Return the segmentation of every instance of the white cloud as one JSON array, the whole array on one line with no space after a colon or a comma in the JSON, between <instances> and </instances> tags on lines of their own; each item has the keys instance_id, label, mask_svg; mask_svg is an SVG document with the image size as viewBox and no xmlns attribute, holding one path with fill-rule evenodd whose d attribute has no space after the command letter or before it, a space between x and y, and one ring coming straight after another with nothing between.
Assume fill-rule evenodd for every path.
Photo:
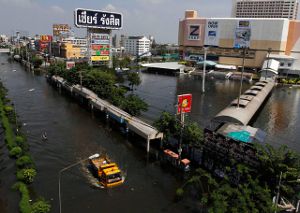
<instances>
[{"instance_id":1,"label":"white cloud","mask_svg":"<svg viewBox=\"0 0 300 213\"><path fill-rule=\"evenodd\" d=\"M64 14L65 12L66 11L62 8L56 5L52 6L51 5L51 10L56 13L60 14Z\"/></svg>"},{"instance_id":2,"label":"white cloud","mask_svg":"<svg viewBox=\"0 0 300 213\"><path fill-rule=\"evenodd\" d=\"M135 0L139 3L148 4L161 4L167 1L168 0Z\"/></svg>"},{"instance_id":3,"label":"white cloud","mask_svg":"<svg viewBox=\"0 0 300 213\"><path fill-rule=\"evenodd\" d=\"M107 5L102 9L106 11L115 12L116 11L116 7L114 5L110 4Z\"/></svg>"},{"instance_id":4,"label":"white cloud","mask_svg":"<svg viewBox=\"0 0 300 213\"><path fill-rule=\"evenodd\" d=\"M27 8L30 7L34 6L36 3L36 1L34 0L0 0L0 4L2 4L10 6L25 7Z\"/></svg>"}]
</instances>

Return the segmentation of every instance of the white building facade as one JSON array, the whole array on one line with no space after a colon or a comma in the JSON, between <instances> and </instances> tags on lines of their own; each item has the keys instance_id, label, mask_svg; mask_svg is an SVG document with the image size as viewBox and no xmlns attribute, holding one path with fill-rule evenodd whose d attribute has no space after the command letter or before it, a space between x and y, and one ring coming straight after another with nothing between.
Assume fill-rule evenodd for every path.
<instances>
[{"instance_id":1,"label":"white building facade","mask_svg":"<svg viewBox=\"0 0 300 213\"><path fill-rule=\"evenodd\" d=\"M151 55L150 50L151 48L150 41L147 37L143 36L130 36L126 38L124 38L124 42L125 52L135 56L149 56Z\"/></svg>"},{"instance_id":2,"label":"white building facade","mask_svg":"<svg viewBox=\"0 0 300 213\"><path fill-rule=\"evenodd\" d=\"M70 38L66 38L61 41L63 42L70 43L74 45L75 46L83 47L87 47L87 40L86 38L82 38L68 37Z\"/></svg>"},{"instance_id":3,"label":"white building facade","mask_svg":"<svg viewBox=\"0 0 300 213\"><path fill-rule=\"evenodd\" d=\"M287 19L293 20L297 19L298 10L299 2L298 0L233 0L232 13L232 17L241 18L289 18Z\"/></svg>"}]
</instances>

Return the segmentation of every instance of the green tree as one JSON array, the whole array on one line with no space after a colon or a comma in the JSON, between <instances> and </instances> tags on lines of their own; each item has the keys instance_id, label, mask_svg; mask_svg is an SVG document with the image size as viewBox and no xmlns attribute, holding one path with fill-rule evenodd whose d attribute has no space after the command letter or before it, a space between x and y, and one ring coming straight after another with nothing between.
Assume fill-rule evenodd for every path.
<instances>
[{"instance_id":1,"label":"green tree","mask_svg":"<svg viewBox=\"0 0 300 213\"><path fill-rule=\"evenodd\" d=\"M164 140L168 140L170 136L173 136L178 137L179 135L180 129L180 125L178 121L177 123L176 117L168 112L165 112L164 110L158 120L154 122L154 125L159 131L164 133Z\"/></svg>"},{"instance_id":2,"label":"green tree","mask_svg":"<svg viewBox=\"0 0 300 213\"><path fill-rule=\"evenodd\" d=\"M33 56L31 60L33 65L34 65L35 68L38 68L42 65L43 61L42 59L36 56Z\"/></svg>"},{"instance_id":3,"label":"green tree","mask_svg":"<svg viewBox=\"0 0 300 213\"><path fill-rule=\"evenodd\" d=\"M247 177L244 182L237 185L231 185L228 178L226 176L222 179L218 179L214 178L211 174L202 169L197 169L190 179L183 185L183 187L177 190L177 195L183 197L185 192L186 191L190 192L194 192L193 195L197 197L201 204L204 205L208 212L218 212L222 213L229 212L252 212L271 212L272 208L272 199L270 191L267 186L261 186L258 179L251 176L247 167L243 165L238 165L240 168L240 172Z\"/></svg>"},{"instance_id":4,"label":"green tree","mask_svg":"<svg viewBox=\"0 0 300 213\"><path fill-rule=\"evenodd\" d=\"M127 96L125 101L124 101L122 106L121 106L123 110L124 110L130 114L134 116L139 116L141 113L141 111L147 111L148 107L148 104L140 98L138 96L134 95L130 94L132 95Z\"/></svg>"},{"instance_id":5,"label":"green tree","mask_svg":"<svg viewBox=\"0 0 300 213\"><path fill-rule=\"evenodd\" d=\"M183 143L188 145L191 146L200 146L203 141L203 129L199 127L199 125L195 122L191 122L193 123L188 123L185 127L183 133Z\"/></svg>"},{"instance_id":6,"label":"green tree","mask_svg":"<svg viewBox=\"0 0 300 213\"><path fill-rule=\"evenodd\" d=\"M279 148L275 148L267 143L265 146L256 144L257 151L257 156L260 161L260 167L258 168L258 172L261 182L267 184L274 194L277 190L277 186L280 178L280 174L282 171L282 178L280 190L281 194L286 197L291 198L295 195L295 189L298 185L297 180L299 176L300 172L299 155L292 151L287 148L287 146L283 145Z\"/></svg>"},{"instance_id":7,"label":"green tree","mask_svg":"<svg viewBox=\"0 0 300 213\"><path fill-rule=\"evenodd\" d=\"M128 78L129 84L131 87L132 92L135 85L136 86L140 85L141 81L139 74L135 72L130 72L132 73L128 73Z\"/></svg>"}]
</instances>

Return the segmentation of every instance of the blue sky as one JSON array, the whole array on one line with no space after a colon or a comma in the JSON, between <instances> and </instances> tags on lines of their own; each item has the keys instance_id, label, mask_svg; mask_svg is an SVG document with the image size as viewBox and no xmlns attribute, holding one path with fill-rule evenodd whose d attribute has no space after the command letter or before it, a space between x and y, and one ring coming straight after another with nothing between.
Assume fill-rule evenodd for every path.
<instances>
[{"instance_id":1,"label":"blue sky","mask_svg":"<svg viewBox=\"0 0 300 213\"><path fill-rule=\"evenodd\" d=\"M229 17L231 13L231 0L114 0L110 1L104 0L0 0L0 33L11 34L15 30L28 30L30 35L39 34L52 33L52 23L67 23L74 27L73 14L74 9L79 7L84 8L122 12L124 23L123 29L119 33L130 35L153 35L158 42L162 42L177 43L178 21L184 17L184 11L188 9L198 10L198 16L209 17ZM80 35L84 35L85 31L83 28L75 31Z\"/></svg>"}]
</instances>

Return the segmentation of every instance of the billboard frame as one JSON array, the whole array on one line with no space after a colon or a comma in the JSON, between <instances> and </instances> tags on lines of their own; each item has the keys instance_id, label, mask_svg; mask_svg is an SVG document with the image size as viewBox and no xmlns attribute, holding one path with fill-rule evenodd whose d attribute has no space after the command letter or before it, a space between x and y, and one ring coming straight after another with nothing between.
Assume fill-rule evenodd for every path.
<instances>
[{"instance_id":1,"label":"billboard frame","mask_svg":"<svg viewBox=\"0 0 300 213\"><path fill-rule=\"evenodd\" d=\"M122 13L112 12L102 10L98 10L83 8L76 8L74 12L74 23L76 27L81 28L91 28L98 29L115 30L121 30L123 27L123 15ZM98 12L105 13L115 14L119 14L121 17L121 27L117 28L116 26L116 28L110 27L105 27L89 26L83 26L78 24L77 21L77 12L78 10L82 10Z\"/></svg>"}]
</instances>

